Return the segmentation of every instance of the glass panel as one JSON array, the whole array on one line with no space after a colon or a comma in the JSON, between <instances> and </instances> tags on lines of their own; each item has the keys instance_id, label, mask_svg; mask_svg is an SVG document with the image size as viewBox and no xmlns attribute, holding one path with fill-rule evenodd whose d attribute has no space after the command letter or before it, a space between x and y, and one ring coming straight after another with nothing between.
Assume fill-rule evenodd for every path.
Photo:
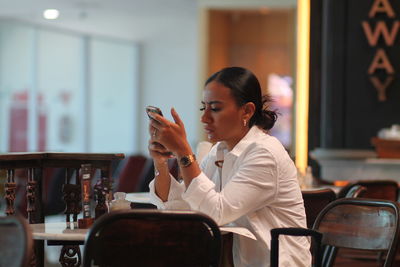
<instances>
[{"instance_id":1,"label":"glass panel","mask_svg":"<svg viewBox=\"0 0 400 267\"><path fill-rule=\"evenodd\" d=\"M125 42L119 42L103 39L92 39L89 46L90 52L90 67L91 65L90 80L91 90L89 103L90 111L90 118L89 127L90 131L89 138L91 152L114 152L131 153L137 149L136 146L137 134L135 130L137 122L137 101L138 97L137 80L138 74L136 62L138 62L138 48L131 43Z\"/></svg>"},{"instance_id":2,"label":"glass panel","mask_svg":"<svg viewBox=\"0 0 400 267\"><path fill-rule=\"evenodd\" d=\"M138 47L132 43L112 40L95 39L91 40L81 35L38 28L13 22L0 22L0 152L33 151L90 152L120 152L131 153L137 150L138 135L135 130L137 126L138 70Z\"/></svg>"},{"instance_id":3,"label":"glass panel","mask_svg":"<svg viewBox=\"0 0 400 267\"><path fill-rule=\"evenodd\" d=\"M38 80L38 126L39 150L48 150L64 152L83 152L85 148L84 145L85 136L84 119L84 86L83 75L84 75L83 38L78 36L44 30L40 30L38 34L38 70L37 74Z\"/></svg>"},{"instance_id":4,"label":"glass panel","mask_svg":"<svg viewBox=\"0 0 400 267\"><path fill-rule=\"evenodd\" d=\"M28 128L32 125L29 121L28 115L28 107L36 100L29 97L29 92L34 89L34 70L33 66L34 56L34 48L35 32L34 28L13 23L3 22L0 25L0 123L0 152L8 152L6 151L16 152L27 151L35 147L34 141L28 139Z\"/></svg>"}]
</instances>

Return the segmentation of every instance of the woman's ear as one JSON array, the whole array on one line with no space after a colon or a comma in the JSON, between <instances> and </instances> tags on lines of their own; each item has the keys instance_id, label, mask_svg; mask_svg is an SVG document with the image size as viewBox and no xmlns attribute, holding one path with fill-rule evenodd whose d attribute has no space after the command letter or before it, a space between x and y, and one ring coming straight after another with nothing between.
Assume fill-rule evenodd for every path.
<instances>
[{"instance_id":1,"label":"woman's ear","mask_svg":"<svg viewBox=\"0 0 400 267\"><path fill-rule=\"evenodd\" d=\"M243 108L244 108L244 114L245 118L243 118L247 120L247 121L251 119L255 112L255 104L253 102L249 102L245 104Z\"/></svg>"}]
</instances>

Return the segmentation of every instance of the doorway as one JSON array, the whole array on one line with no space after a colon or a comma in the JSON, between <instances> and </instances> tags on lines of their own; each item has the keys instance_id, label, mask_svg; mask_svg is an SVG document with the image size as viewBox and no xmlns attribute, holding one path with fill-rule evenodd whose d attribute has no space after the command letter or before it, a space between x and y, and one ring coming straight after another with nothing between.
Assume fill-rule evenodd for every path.
<instances>
[{"instance_id":1,"label":"doorway","mask_svg":"<svg viewBox=\"0 0 400 267\"><path fill-rule=\"evenodd\" d=\"M209 9L207 16L207 36L206 71L207 77L224 67L237 66L245 67L253 72L259 80L264 94L270 94L274 100L273 107L278 113L278 120L271 133L281 141L287 150L291 150L292 141L293 93L293 83L295 60L295 8L275 9L260 8L252 10L231 10Z\"/></svg>"}]
</instances>

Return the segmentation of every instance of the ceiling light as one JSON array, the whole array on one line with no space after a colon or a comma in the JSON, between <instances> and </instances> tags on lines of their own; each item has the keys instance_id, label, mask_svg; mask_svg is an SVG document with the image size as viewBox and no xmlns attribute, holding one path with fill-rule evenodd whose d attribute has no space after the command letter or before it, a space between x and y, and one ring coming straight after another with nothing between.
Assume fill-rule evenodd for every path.
<instances>
[{"instance_id":1,"label":"ceiling light","mask_svg":"<svg viewBox=\"0 0 400 267\"><path fill-rule=\"evenodd\" d=\"M56 9L46 9L43 13L43 17L46 19L50 20L57 19L59 16L59 11Z\"/></svg>"}]
</instances>

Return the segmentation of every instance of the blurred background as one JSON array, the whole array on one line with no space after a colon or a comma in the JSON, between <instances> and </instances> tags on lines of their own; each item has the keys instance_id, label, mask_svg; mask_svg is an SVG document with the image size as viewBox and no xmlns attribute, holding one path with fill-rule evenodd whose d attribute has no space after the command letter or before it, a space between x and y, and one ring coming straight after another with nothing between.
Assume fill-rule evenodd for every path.
<instances>
[{"instance_id":1,"label":"blurred background","mask_svg":"<svg viewBox=\"0 0 400 267\"><path fill-rule=\"evenodd\" d=\"M264 91L274 98L272 109L278 110L278 120L271 133L279 139L295 161L299 171L300 183L304 173L314 185L346 185L349 181L394 179L398 184L400 168L400 104L400 80L396 71L400 66L400 41L397 37L400 9L399 1L260 0L0 0L0 153L48 151L61 152L125 153L125 159L112 164L113 191L134 192L148 192L148 184L154 175L153 163L147 152L148 136L148 118L144 111L147 105L159 106L167 118L172 119L169 110L173 107L177 110L185 124L188 139L194 151L198 143L206 139L200 121L200 104L204 82L208 76L224 67L241 66L252 70L258 78ZM65 204L62 199L62 184L75 175L58 168L47 168L42 177L43 193L42 197L46 222L64 220ZM17 210L26 216L26 170L17 168L15 175L17 186L15 204ZM59 266L60 246L46 246L46 266ZM0 170L0 212L4 214L4 184L6 180L6 170ZM177 173L177 164L171 160L170 173ZM92 183L99 181L100 175L98 171L93 177Z\"/></svg>"},{"instance_id":2,"label":"blurred background","mask_svg":"<svg viewBox=\"0 0 400 267\"><path fill-rule=\"evenodd\" d=\"M161 107L165 116L171 119L169 111L173 106L184 121L188 138L194 150L199 142L205 139L200 121L200 104L204 82L209 75L227 66L243 66L253 71L260 80L264 92L272 95L275 100L273 108L278 110L280 117L272 133L280 139L288 151L292 151L293 84L295 60L295 26L296 0L214 0L167 0L0 0L0 153L45 151L66 152L93 152L126 153L126 159L115 166L113 191L135 192L148 190L147 185L153 174L152 164L148 158L147 145L148 139L147 126L148 118L144 111L147 104ZM46 221L60 221L65 207L61 195L61 187L65 177L65 170L54 169L44 175L45 191L49 192L45 200ZM26 215L25 183L26 174L22 169L16 172L17 190L16 206L19 212ZM59 266L60 246L46 246L45 266ZM0 172L1 213L5 207L3 199L5 172Z\"/></svg>"},{"instance_id":3,"label":"blurred background","mask_svg":"<svg viewBox=\"0 0 400 267\"><path fill-rule=\"evenodd\" d=\"M274 96L276 108L281 115L274 133L290 151L292 142L292 98L295 49L295 0L219 0L215 1L195 0L37 0L0 0L0 153L26 151L89 152L120 152L128 154L147 154L147 117L144 112L145 105L159 106L170 119L169 109L174 106L185 123L189 140L194 146L204 138L199 120L200 114L198 110L204 81L212 73L226 66L243 66L252 70L258 77L264 90Z\"/></svg>"}]
</instances>

